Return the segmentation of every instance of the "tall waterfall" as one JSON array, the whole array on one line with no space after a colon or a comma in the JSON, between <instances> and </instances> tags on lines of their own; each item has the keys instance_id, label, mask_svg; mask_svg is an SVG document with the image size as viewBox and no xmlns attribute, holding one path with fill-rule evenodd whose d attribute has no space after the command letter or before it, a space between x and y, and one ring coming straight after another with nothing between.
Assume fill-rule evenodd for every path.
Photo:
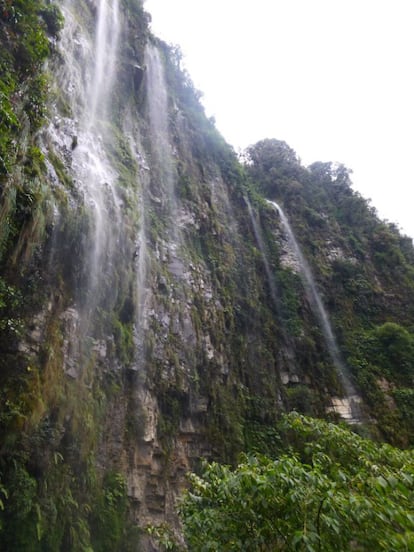
<instances>
[{"instance_id":1,"label":"tall waterfall","mask_svg":"<svg viewBox=\"0 0 414 552\"><path fill-rule=\"evenodd\" d=\"M169 114L167 85L163 61L159 49L152 44L148 44L145 52L147 75L147 89L151 150L153 174L151 185L152 200L160 206L161 212L160 220L164 222L165 234L166 253L169 259L168 268L174 279L182 281L186 268L183 261L184 253L182 246L183 242L180 219L181 215L177 199L176 180L177 180L174 148L169 127Z\"/></svg>"},{"instance_id":2,"label":"tall waterfall","mask_svg":"<svg viewBox=\"0 0 414 552\"><path fill-rule=\"evenodd\" d=\"M83 243L83 254L84 277L78 300L84 311L84 318L88 318L103 299L107 298L114 272L114 257L119 247L122 231L121 204L117 192L117 172L110 160L109 147L111 136L110 126L111 108L116 73L120 27L118 0L98 0L96 20L90 21L88 11L83 14L79 12L81 6L70 0L64 0L62 8L65 19L65 25L58 45L62 61L59 66L56 85L70 106L70 116L57 115L49 131L51 142L70 162L77 194L83 198L83 207L87 220L87 236Z\"/></svg>"},{"instance_id":3,"label":"tall waterfall","mask_svg":"<svg viewBox=\"0 0 414 552\"><path fill-rule=\"evenodd\" d=\"M308 300L316 317L319 321L328 350L345 394L345 398L334 398L332 401L333 405L332 410L339 413L344 419L352 423L361 421L360 402L361 402L356 390L350 378L347 367L342 359L332 328L328 315L318 291L310 268L295 237L294 233L284 212L280 206L274 201L268 201L278 212L289 243L298 261L301 274Z\"/></svg>"},{"instance_id":4,"label":"tall waterfall","mask_svg":"<svg viewBox=\"0 0 414 552\"><path fill-rule=\"evenodd\" d=\"M139 229L135 241L135 249L134 253L135 261L135 302L136 306L135 319L135 369L139 369L142 365L144 356L144 334L146 327L146 318L150 296L149 290L148 277L150 258L148 247L146 208L147 200L147 193L150 183L149 170L146 159L143 155L144 150L141 143L139 129L136 123L138 118L136 114L128 109L125 114L123 125L123 132L128 139L130 151L137 164L137 183L139 183L139 196L137 200L136 210L139 218Z\"/></svg>"},{"instance_id":5,"label":"tall waterfall","mask_svg":"<svg viewBox=\"0 0 414 552\"><path fill-rule=\"evenodd\" d=\"M161 202L165 214L174 235L176 234L177 203L175 185L176 181L172 147L171 146L169 127L167 87L164 69L159 49L149 43L146 49L147 85L151 146L154 165L157 169L157 188L153 187L153 194L157 194L156 199Z\"/></svg>"}]
</instances>

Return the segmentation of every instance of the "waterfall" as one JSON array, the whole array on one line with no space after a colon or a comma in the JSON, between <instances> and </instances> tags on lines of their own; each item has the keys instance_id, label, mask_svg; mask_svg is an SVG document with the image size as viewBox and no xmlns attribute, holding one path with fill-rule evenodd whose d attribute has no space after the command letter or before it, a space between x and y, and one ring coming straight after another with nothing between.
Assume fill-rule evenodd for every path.
<instances>
[{"instance_id":1,"label":"waterfall","mask_svg":"<svg viewBox=\"0 0 414 552\"><path fill-rule=\"evenodd\" d=\"M332 403L332 410L338 413L346 420L351 423L361 422L360 402L361 402L356 390L352 383L348 370L341 356L332 328L328 315L316 286L314 278L310 268L295 237L294 233L286 216L282 208L275 201L268 201L279 214L281 222L287 237L289 245L298 261L303 282L308 300L315 315L320 324L323 335L330 355L345 394L345 398L333 398Z\"/></svg>"},{"instance_id":2,"label":"waterfall","mask_svg":"<svg viewBox=\"0 0 414 552\"><path fill-rule=\"evenodd\" d=\"M147 320L148 302L150 298L150 293L148 279L150 257L148 248L147 237L146 207L147 199L146 194L150 183L149 168L143 153L143 148L141 142L139 128L136 122L139 116L128 108L124 116L123 127L123 131L128 140L131 154L136 163L137 175L136 173L137 181L140 185L139 195L137 199L136 211L139 218L139 230L136 237L134 254L135 264L135 300L136 308L134 326L135 350L135 362L134 369L138 371L143 364L144 354L144 333L146 329Z\"/></svg>"},{"instance_id":3,"label":"waterfall","mask_svg":"<svg viewBox=\"0 0 414 552\"><path fill-rule=\"evenodd\" d=\"M113 0L112 5L109 0L100 0L98 8L98 19L95 38L94 59L95 57L92 80L89 84L88 97L88 102L89 106L87 116L91 126L96 125L98 115L101 114L103 118L108 117L107 111L110 94L116 72L117 53L120 27L119 20L119 11L118 0Z\"/></svg>"},{"instance_id":4,"label":"waterfall","mask_svg":"<svg viewBox=\"0 0 414 552\"><path fill-rule=\"evenodd\" d=\"M82 252L84 277L78 299L79 305L83 310L85 319L90 318L100 302L109 298L115 267L115 255L119 253L122 230L121 204L117 192L117 172L110 160L109 147L112 137L110 129L111 106L117 67L120 24L118 0L99 0L96 5L96 14L92 16L86 8L70 0L64 0L62 7L65 23L58 46L62 61L58 66L56 86L65 98L70 108L70 116L57 114L49 130L49 138L54 150L60 151L62 157L70 161L77 197L76 202L78 211L88 217L87 230Z\"/></svg>"},{"instance_id":5,"label":"waterfall","mask_svg":"<svg viewBox=\"0 0 414 552\"><path fill-rule=\"evenodd\" d=\"M153 194L157 194L156 198L162 205L173 235L177 237L176 233L177 205L175 168L170 138L167 88L163 63L158 49L153 45L149 44L146 49L145 56L147 71L147 90L152 154L154 158L152 166L157 168L157 188L153 190Z\"/></svg>"},{"instance_id":6,"label":"waterfall","mask_svg":"<svg viewBox=\"0 0 414 552\"><path fill-rule=\"evenodd\" d=\"M158 48L154 45L148 43L145 53L145 57L147 72L147 91L152 163L151 164L152 169L151 188L152 200L160 206L162 212L159 218L165 225L165 252L168 259L168 270L175 280L185 284L185 275L187 268L184 263L185 251L183 247L183 238L181 230L182 223L181 219L182 213L179 209L177 198L176 183L176 168L174 156L175 152L169 128L169 111L167 85L163 62Z\"/></svg>"},{"instance_id":7,"label":"waterfall","mask_svg":"<svg viewBox=\"0 0 414 552\"><path fill-rule=\"evenodd\" d=\"M258 224L255 216L250 202L246 195L244 198L248 209L249 216L252 224L253 230L259 249L261 253L269 286L272 300L277 310L279 310L279 303L278 296L274 280L270 268L267 256L263 238L261 230Z\"/></svg>"},{"instance_id":8,"label":"waterfall","mask_svg":"<svg viewBox=\"0 0 414 552\"><path fill-rule=\"evenodd\" d=\"M257 244L261 253L264 266L270 291L270 295L276 311L277 316L281 319L282 308L280 298L275 282L275 278L271 271L262 232L259 224L254 213L250 201L246 195L244 199L246 203L253 230ZM283 365L288 368L289 371L295 372L295 352L292 340L287 331L283 320L280 325L280 332L284 345L278 355L283 358ZM281 376L283 380L282 373Z\"/></svg>"}]
</instances>

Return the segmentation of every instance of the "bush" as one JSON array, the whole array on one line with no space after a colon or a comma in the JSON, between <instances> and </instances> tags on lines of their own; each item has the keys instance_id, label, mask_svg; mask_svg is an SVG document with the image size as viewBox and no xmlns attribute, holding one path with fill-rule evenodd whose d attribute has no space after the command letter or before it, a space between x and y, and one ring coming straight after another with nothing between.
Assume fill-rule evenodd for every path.
<instances>
[{"instance_id":1,"label":"bush","mask_svg":"<svg viewBox=\"0 0 414 552\"><path fill-rule=\"evenodd\" d=\"M403 452L388 445L380 446L345 429L320 421L292 414L283 419L279 428L285 446L276 459L263 456L242 457L241 462L235 469L215 463L205 465L201 476L191 475L191 487L186 496L181 509L185 535L190 551L224 550L231 551L336 551L360 550L369 551L409 550L414 547L414 457L412 452Z\"/></svg>"}]
</instances>

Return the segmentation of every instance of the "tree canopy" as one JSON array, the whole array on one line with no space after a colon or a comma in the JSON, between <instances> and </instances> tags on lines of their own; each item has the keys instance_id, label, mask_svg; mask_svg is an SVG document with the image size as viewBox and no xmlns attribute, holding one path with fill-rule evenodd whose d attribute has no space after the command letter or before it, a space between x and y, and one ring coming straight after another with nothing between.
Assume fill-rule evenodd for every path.
<instances>
[{"instance_id":1,"label":"tree canopy","mask_svg":"<svg viewBox=\"0 0 414 552\"><path fill-rule=\"evenodd\" d=\"M370 440L362 438L348 429L292 413L283 418L278 428L281 438L280 453L274 458L244 455L236 469L215 463L205 464L203 474L191 476L191 486L182 505L182 514L185 535L190 551L296 551L317 552L360 550L367 551L413 550L414 546L414 457L411 451L401 451L388 445L378 445Z\"/></svg>"}]
</instances>

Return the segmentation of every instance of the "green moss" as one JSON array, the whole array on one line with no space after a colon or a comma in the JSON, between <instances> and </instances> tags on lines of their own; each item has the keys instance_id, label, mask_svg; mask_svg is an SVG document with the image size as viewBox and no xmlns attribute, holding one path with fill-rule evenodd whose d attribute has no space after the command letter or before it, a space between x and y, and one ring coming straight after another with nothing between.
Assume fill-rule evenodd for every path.
<instances>
[{"instance_id":1,"label":"green moss","mask_svg":"<svg viewBox=\"0 0 414 552\"><path fill-rule=\"evenodd\" d=\"M91 511L90 522L92 533L92 540L91 538L92 549L97 552L105 552L109 550L123 552L127 543L127 535L128 520L127 511L128 503L126 483L124 478L121 474L114 472L109 472L105 474L102 483L102 489L98 494L95 500Z\"/></svg>"},{"instance_id":2,"label":"green moss","mask_svg":"<svg viewBox=\"0 0 414 552\"><path fill-rule=\"evenodd\" d=\"M129 366L134 360L135 350L135 346L133 334L133 327L131 323L123 323L118 319L114 317L112 326L117 356L124 366Z\"/></svg>"},{"instance_id":3,"label":"green moss","mask_svg":"<svg viewBox=\"0 0 414 552\"><path fill-rule=\"evenodd\" d=\"M158 401L160 409L160 413L158 421L157 432L159 436L160 440L163 444L164 451L168 456L172 449L174 443L174 439L177 435L179 430L180 421L188 408L188 395L176 387L169 387L158 394Z\"/></svg>"},{"instance_id":4,"label":"green moss","mask_svg":"<svg viewBox=\"0 0 414 552\"><path fill-rule=\"evenodd\" d=\"M48 159L52 164L57 176L59 180L68 190L72 190L74 187L73 180L66 168L60 157L55 153L49 149L48 155Z\"/></svg>"},{"instance_id":5,"label":"green moss","mask_svg":"<svg viewBox=\"0 0 414 552\"><path fill-rule=\"evenodd\" d=\"M63 29L64 19L62 14L58 7L54 4L47 4L42 6L39 12L40 15L43 19L46 25L47 31L49 35L53 37L57 37L60 31Z\"/></svg>"},{"instance_id":6,"label":"green moss","mask_svg":"<svg viewBox=\"0 0 414 552\"><path fill-rule=\"evenodd\" d=\"M45 100L47 88L47 84L41 69L41 65L49 53L48 41L41 21L37 15L46 8L42 2L37 0L18 1L11 4L3 0L0 3L0 19L4 32L0 39L0 176L2 180L11 173L19 153L16 149L15 145L26 116L30 124L32 133L38 129L42 122L45 112ZM25 94L21 95L22 101L16 101L18 89L25 87Z\"/></svg>"},{"instance_id":7,"label":"green moss","mask_svg":"<svg viewBox=\"0 0 414 552\"><path fill-rule=\"evenodd\" d=\"M286 392L289 410L294 410L302 414L309 415L315 415L314 394L311 389L307 386L301 385L298 385L287 388Z\"/></svg>"},{"instance_id":8,"label":"green moss","mask_svg":"<svg viewBox=\"0 0 414 552\"><path fill-rule=\"evenodd\" d=\"M44 480L41 485L30 471L28 458L23 455L13 458L13 463L5 468L3 464L2 480L7 496L3 509L0 513L0 533L3 545L8 549L17 551L30 550L34 552L69 550L123 551L131 549L132 543L138 544L138 535L131 532L132 526L128 521L127 511L128 501L124 478L117 472L108 472L101 478L93 471L89 471L89 476L87 481L75 476L71 468L64 460L61 454L55 452Z\"/></svg>"}]
</instances>

